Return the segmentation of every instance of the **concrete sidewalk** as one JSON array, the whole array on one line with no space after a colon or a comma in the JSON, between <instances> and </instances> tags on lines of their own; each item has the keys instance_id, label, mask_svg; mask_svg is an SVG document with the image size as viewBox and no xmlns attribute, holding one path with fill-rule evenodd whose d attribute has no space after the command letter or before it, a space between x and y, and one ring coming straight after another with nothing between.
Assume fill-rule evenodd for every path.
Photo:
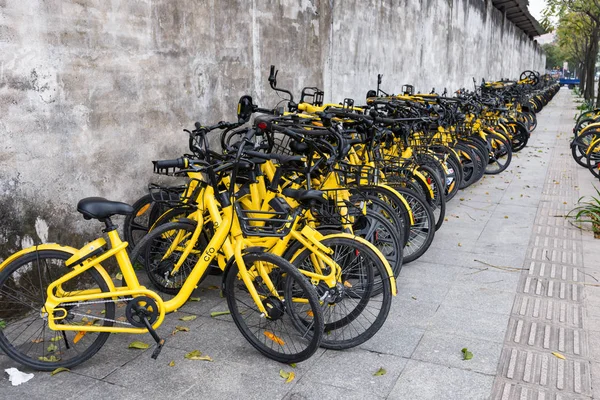
<instances>
[{"instance_id":1,"label":"concrete sidewalk","mask_svg":"<svg viewBox=\"0 0 600 400\"><path fill-rule=\"evenodd\" d=\"M103 349L89 361L71 371L54 375L36 372L32 380L18 387L11 387L5 372L0 379L0 398L56 399L73 398L105 398L146 399L150 398L273 399L335 398L354 399L554 399L591 398L600 386L600 288L596 286L600 277L600 242L574 228L560 217L570 210L580 195L592 193L593 176L572 161L568 145L576 111L571 92L563 88L551 103L538 115L539 124L527 148L515 155L508 170L497 176L489 176L462 192L448 204L447 219L426 255L403 268L389 318L379 333L359 348L341 352L319 350L311 359L293 368L266 359L246 343L228 315L211 319L210 312L227 310L226 303L212 287L219 284L218 277L211 277L199 287L200 302L188 302L179 312L168 316L159 331L168 341L158 360L150 359L151 349L143 351L126 348L132 340L152 341L149 336L112 335ZM183 315L197 314L198 318L186 324L191 330L170 335ZM214 362L184 360L184 354L196 349L212 357ZM294 372L297 378L287 385L279 375L280 369ZM0 355L0 369L20 366ZM461 348L466 348L473 353L473 359L463 362ZM383 376L372 376L381 367L388 371ZM553 351L565 355L565 360L555 357Z\"/></svg>"}]
</instances>

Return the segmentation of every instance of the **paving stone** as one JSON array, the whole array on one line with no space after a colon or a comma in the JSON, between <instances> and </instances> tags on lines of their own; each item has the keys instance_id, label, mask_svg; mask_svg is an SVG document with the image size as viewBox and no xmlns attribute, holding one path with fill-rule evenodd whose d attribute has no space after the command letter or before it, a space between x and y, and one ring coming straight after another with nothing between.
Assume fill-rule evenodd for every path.
<instances>
[{"instance_id":1,"label":"paving stone","mask_svg":"<svg viewBox=\"0 0 600 400\"><path fill-rule=\"evenodd\" d=\"M449 265L443 265L430 263L419 260L417 260L405 266L407 268L402 268L399 279L420 279L428 282L437 281L444 283L452 282L459 273L463 271L461 267Z\"/></svg>"},{"instance_id":2,"label":"paving stone","mask_svg":"<svg viewBox=\"0 0 600 400\"><path fill-rule=\"evenodd\" d=\"M359 390L348 390L342 383L338 386L325 385L323 384L302 380L285 396L284 400L298 400L321 399L335 399L362 400L367 398L370 399L383 399L384 397L377 396L372 393Z\"/></svg>"},{"instance_id":3,"label":"paving stone","mask_svg":"<svg viewBox=\"0 0 600 400\"><path fill-rule=\"evenodd\" d=\"M461 369L489 374L495 374L497 367L496 365L502 350L502 344L497 342L493 342L447 334L426 332L416 349L411 358ZM464 360L461 350L466 347L473 354L473 358L469 360Z\"/></svg>"},{"instance_id":4,"label":"paving stone","mask_svg":"<svg viewBox=\"0 0 600 400\"><path fill-rule=\"evenodd\" d=\"M75 393L65 398L74 400L81 399L93 399L110 398L126 400L147 400L152 397L147 394L141 393L136 387L126 387L109 383L102 381L97 381L97 382L77 393Z\"/></svg>"},{"instance_id":5,"label":"paving stone","mask_svg":"<svg viewBox=\"0 0 600 400\"><path fill-rule=\"evenodd\" d=\"M447 400L487 399L491 390L494 377L480 373L422 361L410 360L387 399L431 399Z\"/></svg>"},{"instance_id":6,"label":"paving stone","mask_svg":"<svg viewBox=\"0 0 600 400\"><path fill-rule=\"evenodd\" d=\"M406 326L400 321L391 318L386 321L386 323L373 337L363 344L358 347L362 349L384 354L389 354L409 358L411 357L422 338L426 330L411 326Z\"/></svg>"},{"instance_id":7,"label":"paving stone","mask_svg":"<svg viewBox=\"0 0 600 400\"><path fill-rule=\"evenodd\" d=\"M488 340L494 342L503 342L508 321L509 315L493 313L482 308L481 310L466 310L462 308L452 307L442 305L438 310L432 319L429 331L441 334L445 333L460 336L477 339Z\"/></svg>"},{"instance_id":8,"label":"paving stone","mask_svg":"<svg viewBox=\"0 0 600 400\"><path fill-rule=\"evenodd\" d=\"M342 352L327 351L314 365L308 373L304 376L303 380L310 383L314 382L334 386L342 386L351 391L364 393L366 399L373 395L383 397L389 393L407 363L407 359L391 355L384 355L362 350L354 349ZM379 376L373 376L380 368L385 368L386 374Z\"/></svg>"},{"instance_id":9,"label":"paving stone","mask_svg":"<svg viewBox=\"0 0 600 400\"><path fill-rule=\"evenodd\" d=\"M458 308L465 310L473 310L477 311L482 310L500 314L509 314L515 296L514 292L502 291L465 282L457 282L448 292L444 302L444 306Z\"/></svg>"},{"instance_id":10,"label":"paving stone","mask_svg":"<svg viewBox=\"0 0 600 400\"><path fill-rule=\"evenodd\" d=\"M410 299L398 298L394 299L394 301L384 327L386 327L388 322L393 326L399 325L420 328L424 330L430 327L432 321L440 305L435 303L427 302L415 297L415 299L411 298Z\"/></svg>"},{"instance_id":11,"label":"paving stone","mask_svg":"<svg viewBox=\"0 0 600 400\"><path fill-rule=\"evenodd\" d=\"M402 279L397 282L398 295L397 297L407 300L415 298L422 301L437 304L441 304L445 297L449 289L447 284L435 280L429 281L425 279Z\"/></svg>"},{"instance_id":12,"label":"paving stone","mask_svg":"<svg viewBox=\"0 0 600 400\"><path fill-rule=\"evenodd\" d=\"M9 366L14 367L23 372L35 374L32 379L18 386L12 386L8 378L8 374L4 370L4 366L1 372L2 376L0 379L0 397L4 399L24 399L35 400L40 399L57 400L77 394L94 385L100 381L72 372L63 372L52 377L50 372L46 372L32 371L15 363Z\"/></svg>"}]
</instances>

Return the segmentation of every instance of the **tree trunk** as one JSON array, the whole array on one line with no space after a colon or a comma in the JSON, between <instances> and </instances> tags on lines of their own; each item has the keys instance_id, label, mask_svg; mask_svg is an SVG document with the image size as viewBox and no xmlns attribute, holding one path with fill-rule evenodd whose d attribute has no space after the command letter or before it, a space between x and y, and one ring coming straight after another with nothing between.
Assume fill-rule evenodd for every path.
<instances>
[{"instance_id":1,"label":"tree trunk","mask_svg":"<svg viewBox=\"0 0 600 400\"><path fill-rule=\"evenodd\" d=\"M579 91L582 95L584 93L586 76L585 72L585 68L583 62L580 67L578 69L578 76L580 80L579 87Z\"/></svg>"},{"instance_id":2,"label":"tree trunk","mask_svg":"<svg viewBox=\"0 0 600 400\"><path fill-rule=\"evenodd\" d=\"M586 57L586 81L584 97L586 101L593 101L594 97L595 87L595 67L596 61L598 54L598 42L599 30L596 28L592 30L590 39L588 51Z\"/></svg>"}]
</instances>

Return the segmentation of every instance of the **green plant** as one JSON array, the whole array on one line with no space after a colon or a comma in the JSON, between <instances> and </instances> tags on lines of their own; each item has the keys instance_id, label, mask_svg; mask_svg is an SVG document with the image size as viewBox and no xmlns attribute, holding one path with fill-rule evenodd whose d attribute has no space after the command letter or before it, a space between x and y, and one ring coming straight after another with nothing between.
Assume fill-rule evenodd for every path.
<instances>
[{"instance_id":1,"label":"green plant","mask_svg":"<svg viewBox=\"0 0 600 400\"><path fill-rule=\"evenodd\" d=\"M582 112L590 111L594 109L593 104L592 102L584 101L579 105L577 106L577 110L579 110Z\"/></svg>"},{"instance_id":2,"label":"green plant","mask_svg":"<svg viewBox=\"0 0 600 400\"><path fill-rule=\"evenodd\" d=\"M590 223L595 238L600 238L600 191L596 188L594 188L599 197L590 196L590 199L583 201L585 197L581 197L578 201L578 206L571 210L565 217L570 218L577 223L579 228L584 229L584 226L580 225Z\"/></svg>"}]
</instances>

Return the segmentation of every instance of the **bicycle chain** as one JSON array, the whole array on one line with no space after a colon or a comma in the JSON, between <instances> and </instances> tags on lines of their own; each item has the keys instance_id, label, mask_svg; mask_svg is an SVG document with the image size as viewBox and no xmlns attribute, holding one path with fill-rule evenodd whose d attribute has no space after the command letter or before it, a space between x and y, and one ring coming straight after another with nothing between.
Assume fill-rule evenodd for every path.
<instances>
[{"instance_id":1,"label":"bicycle chain","mask_svg":"<svg viewBox=\"0 0 600 400\"><path fill-rule=\"evenodd\" d=\"M84 302L68 303L62 303L61 306L79 306L93 304L103 304L111 302L115 303L118 302L123 302L133 300L131 299L119 299L117 300L104 300ZM115 320L107 318L92 316L96 319L116 323L130 326L134 326L131 323L122 321ZM69 311L72 315L86 317L86 318L91 317L89 314L82 314Z\"/></svg>"}]
</instances>

